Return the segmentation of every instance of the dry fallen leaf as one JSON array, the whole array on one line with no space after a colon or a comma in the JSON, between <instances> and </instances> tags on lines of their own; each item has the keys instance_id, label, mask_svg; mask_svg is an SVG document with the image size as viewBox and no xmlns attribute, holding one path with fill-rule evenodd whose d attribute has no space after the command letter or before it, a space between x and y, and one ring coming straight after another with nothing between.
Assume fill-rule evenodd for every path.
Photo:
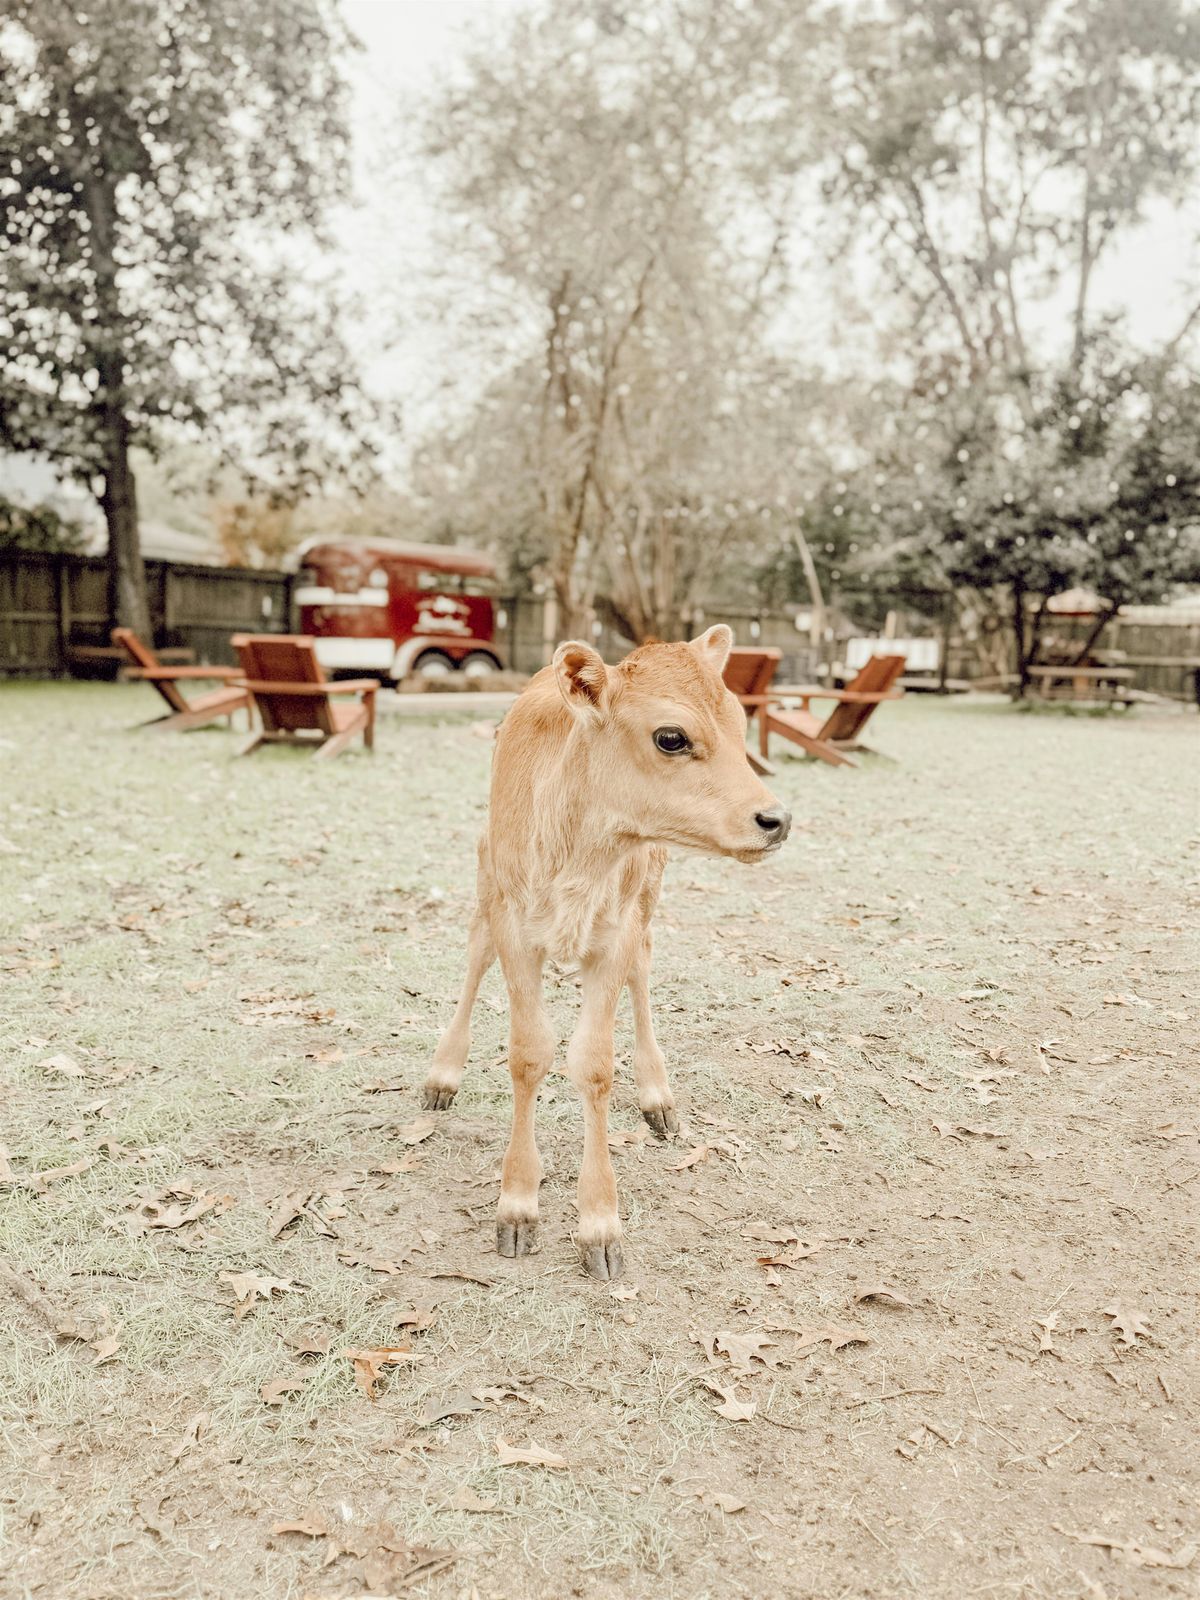
<instances>
[{"instance_id":1,"label":"dry fallen leaf","mask_svg":"<svg viewBox=\"0 0 1200 1600\"><path fill-rule=\"evenodd\" d=\"M568 1463L564 1458L535 1444L531 1444L523 1448L510 1445L502 1436L497 1436L495 1446L501 1465L526 1464L558 1470L567 1469Z\"/></svg>"},{"instance_id":2,"label":"dry fallen leaf","mask_svg":"<svg viewBox=\"0 0 1200 1600\"><path fill-rule=\"evenodd\" d=\"M743 1236L756 1241L778 1244L786 1244L799 1241L800 1236L793 1228L770 1225L762 1222L752 1222L742 1229Z\"/></svg>"},{"instance_id":3,"label":"dry fallen leaf","mask_svg":"<svg viewBox=\"0 0 1200 1600\"><path fill-rule=\"evenodd\" d=\"M44 1059L37 1064L40 1069L73 1078L82 1078L88 1075L87 1071L71 1056L65 1053L59 1053Z\"/></svg>"},{"instance_id":4,"label":"dry fallen leaf","mask_svg":"<svg viewBox=\"0 0 1200 1600\"><path fill-rule=\"evenodd\" d=\"M390 1365L412 1365L426 1358L422 1354L413 1352L406 1346L401 1347L351 1348L343 1349L339 1354L353 1362L355 1381L367 1398L373 1400L376 1396L376 1387L380 1383L383 1367Z\"/></svg>"},{"instance_id":5,"label":"dry fallen leaf","mask_svg":"<svg viewBox=\"0 0 1200 1600\"><path fill-rule=\"evenodd\" d=\"M300 1356L325 1356L329 1351L332 1335L328 1330L319 1330L312 1332L280 1335L284 1342Z\"/></svg>"},{"instance_id":6,"label":"dry fallen leaf","mask_svg":"<svg viewBox=\"0 0 1200 1600\"><path fill-rule=\"evenodd\" d=\"M715 1150L716 1146L709 1144L700 1144L690 1148L686 1155L678 1162L669 1166L667 1171L681 1171L692 1167L706 1160Z\"/></svg>"},{"instance_id":7,"label":"dry fallen leaf","mask_svg":"<svg viewBox=\"0 0 1200 1600\"><path fill-rule=\"evenodd\" d=\"M497 1502L481 1498L468 1485L461 1485L446 1502L447 1508L472 1513L486 1513L497 1510Z\"/></svg>"},{"instance_id":8,"label":"dry fallen leaf","mask_svg":"<svg viewBox=\"0 0 1200 1600\"><path fill-rule=\"evenodd\" d=\"M209 1411L201 1411L193 1416L186 1425L183 1435L171 1452L173 1459L178 1460L190 1449L199 1442L207 1430L211 1419Z\"/></svg>"},{"instance_id":9,"label":"dry fallen leaf","mask_svg":"<svg viewBox=\"0 0 1200 1600\"><path fill-rule=\"evenodd\" d=\"M361 1266L378 1273L386 1275L399 1275L401 1267L393 1260L375 1252L356 1253L352 1252L339 1252L338 1259L347 1266Z\"/></svg>"},{"instance_id":10,"label":"dry fallen leaf","mask_svg":"<svg viewBox=\"0 0 1200 1600\"><path fill-rule=\"evenodd\" d=\"M235 1313L238 1320L244 1317L260 1299L270 1302L273 1295L296 1290L299 1286L289 1280L276 1279L250 1271L239 1273L224 1271L218 1274L220 1281L228 1282L236 1298Z\"/></svg>"},{"instance_id":11,"label":"dry fallen leaf","mask_svg":"<svg viewBox=\"0 0 1200 1600\"><path fill-rule=\"evenodd\" d=\"M1039 1335L1038 1354L1051 1354L1061 1361L1062 1355L1052 1341L1052 1334L1057 1331L1058 1321L1058 1316L1056 1312L1051 1311L1046 1317L1037 1321L1035 1325L1040 1331Z\"/></svg>"},{"instance_id":12,"label":"dry fallen leaf","mask_svg":"<svg viewBox=\"0 0 1200 1600\"><path fill-rule=\"evenodd\" d=\"M755 1414L757 1404L753 1399L744 1402L738 1398L734 1387L727 1388L710 1380L705 1380L705 1387L722 1398L722 1403L715 1408L716 1413L731 1421L738 1422L751 1420Z\"/></svg>"},{"instance_id":13,"label":"dry fallen leaf","mask_svg":"<svg viewBox=\"0 0 1200 1600\"><path fill-rule=\"evenodd\" d=\"M619 1130L612 1132L608 1135L608 1144L611 1149L619 1149L626 1146L639 1145L643 1143L648 1139L650 1131L648 1127L644 1125L638 1128L630 1130Z\"/></svg>"},{"instance_id":14,"label":"dry fallen leaf","mask_svg":"<svg viewBox=\"0 0 1200 1600\"><path fill-rule=\"evenodd\" d=\"M482 1402L471 1395L458 1391L444 1400L432 1398L426 1402L421 1419L424 1425L430 1426L447 1419L471 1414L482 1409Z\"/></svg>"},{"instance_id":15,"label":"dry fallen leaf","mask_svg":"<svg viewBox=\"0 0 1200 1600\"><path fill-rule=\"evenodd\" d=\"M835 1351L851 1344L870 1342L869 1337L855 1329L840 1327L830 1323L819 1325L787 1325L768 1321L765 1325L769 1331L791 1332L797 1336L800 1350L811 1348L823 1342L829 1342L831 1350Z\"/></svg>"},{"instance_id":16,"label":"dry fallen leaf","mask_svg":"<svg viewBox=\"0 0 1200 1600\"><path fill-rule=\"evenodd\" d=\"M986 1138L998 1138L1004 1136L1001 1130L950 1122L933 1120L931 1125L941 1138L959 1139L962 1135Z\"/></svg>"},{"instance_id":17,"label":"dry fallen leaf","mask_svg":"<svg viewBox=\"0 0 1200 1600\"><path fill-rule=\"evenodd\" d=\"M902 1292L886 1283L881 1282L861 1288L853 1295L853 1303L858 1304L868 1301L875 1301L901 1308L912 1309L912 1303Z\"/></svg>"},{"instance_id":18,"label":"dry fallen leaf","mask_svg":"<svg viewBox=\"0 0 1200 1600\"><path fill-rule=\"evenodd\" d=\"M412 1122L398 1129L397 1134L403 1143L410 1145L414 1145L428 1138L438 1128L438 1120L432 1117L419 1117Z\"/></svg>"},{"instance_id":19,"label":"dry fallen leaf","mask_svg":"<svg viewBox=\"0 0 1200 1600\"><path fill-rule=\"evenodd\" d=\"M1080 1543L1125 1554L1135 1565L1180 1570L1184 1570L1191 1566L1200 1550L1200 1545L1194 1542L1186 1545L1173 1555L1154 1547L1146 1546L1135 1540L1124 1540L1103 1534L1087 1534L1072 1532L1057 1524L1051 1524L1052 1528L1066 1537Z\"/></svg>"},{"instance_id":20,"label":"dry fallen leaf","mask_svg":"<svg viewBox=\"0 0 1200 1600\"><path fill-rule=\"evenodd\" d=\"M69 1165L40 1171L33 1174L30 1181L35 1188L43 1188L49 1184L70 1177L81 1175L89 1170L95 1163L95 1157L84 1157Z\"/></svg>"},{"instance_id":21,"label":"dry fallen leaf","mask_svg":"<svg viewBox=\"0 0 1200 1600\"><path fill-rule=\"evenodd\" d=\"M1112 1330L1118 1337L1124 1347L1135 1347L1139 1336L1150 1337L1150 1329L1143 1314L1133 1309L1126 1308L1118 1302L1105 1309L1102 1314L1112 1320Z\"/></svg>"},{"instance_id":22,"label":"dry fallen leaf","mask_svg":"<svg viewBox=\"0 0 1200 1600\"><path fill-rule=\"evenodd\" d=\"M429 1305L417 1305L395 1313L392 1324L396 1329L409 1329L413 1332L424 1332L435 1324L438 1316L437 1308Z\"/></svg>"},{"instance_id":23,"label":"dry fallen leaf","mask_svg":"<svg viewBox=\"0 0 1200 1600\"><path fill-rule=\"evenodd\" d=\"M293 1223L302 1219L308 1221L319 1236L329 1238L338 1238L337 1233L330 1224L330 1219L318 1209L321 1202L330 1198L323 1192L297 1191L278 1196L268 1204L273 1217L268 1232L271 1239L278 1239ZM345 1211L338 1207L339 1214L345 1215Z\"/></svg>"},{"instance_id":24,"label":"dry fallen leaf","mask_svg":"<svg viewBox=\"0 0 1200 1600\"><path fill-rule=\"evenodd\" d=\"M184 1206L183 1200L144 1199L136 1207L130 1226L135 1236L151 1230L177 1230L215 1210L220 1214L231 1208L236 1202L232 1195L219 1196L208 1194L195 1195L192 1190L170 1190L165 1193L192 1197L192 1204Z\"/></svg>"},{"instance_id":25,"label":"dry fallen leaf","mask_svg":"<svg viewBox=\"0 0 1200 1600\"><path fill-rule=\"evenodd\" d=\"M763 1335L752 1333L741 1335L726 1331L716 1333L713 1344L716 1349L729 1357L731 1370L739 1375L749 1375L753 1371L751 1364L755 1360L765 1366L776 1367L778 1358L767 1352L776 1347L776 1343Z\"/></svg>"},{"instance_id":26,"label":"dry fallen leaf","mask_svg":"<svg viewBox=\"0 0 1200 1600\"><path fill-rule=\"evenodd\" d=\"M473 1398L483 1403L496 1404L510 1398L526 1404L538 1410L547 1410L546 1402L534 1395L518 1387L508 1386L478 1387L472 1391Z\"/></svg>"},{"instance_id":27,"label":"dry fallen leaf","mask_svg":"<svg viewBox=\"0 0 1200 1600\"><path fill-rule=\"evenodd\" d=\"M119 1347L119 1337L115 1334L109 1334L91 1345L95 1353L94 1365L99 1365L112 1359L116 1354Z\"/></svg>"},{"instance_id":28,"label":"dry fallen leaf","mask_svg":"<svg viewBox=\"0 0 1200 1600\"><path fill-rule=\"evenodd\" d=\"M302 1518L291 1521L280 1522L273 1525L271 1531L275 1536L291 1533L295 1533L314 1538L328 1536L329 1530L324 1518L318 1513L311 1513Z\"/></svg>"},{"instance_id":29,"label":"dry fallen leaf","mask_svg":"<svg viewBox=\"0 0 1200 1600\"><path fill-rule=\"evenodd\" d=\"M728 1493L709 1490L694 1490L694 1497L707 1507L714 1507L729 1515L745 1510L746 1502L733 1495Z\"/></svg>"},{"instance_id":30,"label":"dry fallen leaf","mask_svg":"<svg viewBox=\"0 0 1200 1600\"><path fill-rule=\"evenodd\" d=\"M285 1396L303 1389L305 1379L295 1376L282 1376L264 1382L260 1387L260 1396L267 1405L275 1406L281 1405Z\"/></svg>"}]
</instances>

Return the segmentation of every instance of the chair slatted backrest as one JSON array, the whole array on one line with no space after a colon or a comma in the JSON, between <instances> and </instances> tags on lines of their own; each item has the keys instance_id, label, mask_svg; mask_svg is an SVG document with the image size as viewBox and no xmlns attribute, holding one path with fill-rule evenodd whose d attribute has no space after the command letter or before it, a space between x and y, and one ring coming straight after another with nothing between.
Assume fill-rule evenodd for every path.
<instances>
[{"instance_id":1,"label":"chair slatted backrest","mask_svg":"<svg viewBox=\"0 0 1200 1600\"><path fill-rule=\"evenodd\" d=\"M145 645L133 630L121 626L112 630L111 639L113 645L124 649L132 664L141 669L156 669L161 665L154 651ZM173 712L185 712L189 709L188 704L174 681L161 679L149 680L155 689L166 702Z\"/></svg>"},{"instance_id":2,"label":"chair slatted backrest","mask_svg":"<svg viewBox=\"0 0 1200 1600\"><path fill-rule=\"evenodd\" d=\"M761 648L735 647L730 652L723 674L725 684L736 696L755 695L766 693L782 658L782 651L776 648Z\"/></svg>"},{"instance_id":3,"label":"chair slatted backrest","mask_svg":"<svg viewBox=\"0 0 1200 1600\"><path fill-rule=\"evenodd\" d=\"M246 678L253 681L318 685L327 682L315 652L315 642L311 637L282 635L237 635L232 641ZM316 729L330 736L335 732L328 697L320 695L288 695L285 691L264 693L258 690L254 696L265 730L272 733Z\"/></svg>"},{"instance_id":4,"label":"chair slatted backrest","mask_svg":"<svg viewBox=\"0 0 1200 1600\"><path fill-rule=\"evenodd\" d=\"M848 691L863 694L887 694L904 670L906 658L902 655L879 655L871 658L846 687ZM877 701L839 702L821 729L820 737L826 740L852 742L876 708Z\"/></svg>"}]
</instances>

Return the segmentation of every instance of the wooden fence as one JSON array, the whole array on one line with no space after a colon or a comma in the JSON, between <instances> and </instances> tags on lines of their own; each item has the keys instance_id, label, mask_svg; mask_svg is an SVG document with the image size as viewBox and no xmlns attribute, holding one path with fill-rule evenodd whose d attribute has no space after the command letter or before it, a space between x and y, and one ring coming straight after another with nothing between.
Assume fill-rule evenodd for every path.
<instances>
[{"instance_id":1,"label":"wooden fence","mask_svg":"<svg viewBox=\"0 0 1200 1600\"><path fill-rule=\"evenodd\" d=\"M109 644L106 565L103 558L0 550L0 676L61 676L79 668L79 651ZM291 577L284 573L185 565L153 560L145 562L155 646L182 646L194 651L197 660L228 664L234 662L228 639L236 631L287 632L291 608Z\"/></svg>"},{"instance_id":2,"label":"wooden fence","mask_svg":"<svg viewBox=\"0 0 1200 1600\"><path fill-rule=\"evenodd\" d=\"M79 650L108 644L107 579L104 558L0 550L0 676L61 676L80 668ZM146 567L155 645L188 647L200 661L231 663L230 635L238 631L287 632L292 624L292 577L286 573L186 565L151 560ZM1136 606L1108 625L1097 647L1123 651L1139 688L1183 699L1197 698L1200 655L1200 611ZM781 648L780 681L815 681L829 661L845 653L840 642L829 641L819 654L791 617L767 612L713 608L696 628L726 621L740 644ZM546 598L527 595L497 601L497 640L514 670L532 673L548 662L556 637L553 606ZM952 678L972 678L980 668L971 644L959 636L953 620L926 606L923 611L899 612L901 631L939 636ZM854 619L870 619L889 596L839 596L839 640ZM629 644L603 627L591 637L608 660L618 660ZM1087 620L1056 619L1052 631L1058 639L1083 638Z\"/></svg>"}]
</instances>

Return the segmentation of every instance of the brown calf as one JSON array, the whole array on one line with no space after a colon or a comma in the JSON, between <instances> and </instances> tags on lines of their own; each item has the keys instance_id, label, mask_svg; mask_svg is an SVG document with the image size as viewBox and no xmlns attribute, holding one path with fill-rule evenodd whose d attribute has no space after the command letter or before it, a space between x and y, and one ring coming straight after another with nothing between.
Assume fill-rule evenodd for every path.
<instances>
[{"instance_id":1,"label":"brown calf","mask_svg":"<svg viewBox=\"0 0 1200 1600\"><path fill-rule=\"evenodd\" d=\"M425 1088L427 1107L448 1107L458 1089L468 1056L471 1012L483 976L498 954L510 997L510 1066L514 1099L511 1136L503 1163L496 1245L504 1256L527 1255L536 1242L541 1166L533 1131L537 1089L552 1065L556 1041L541 996L545 960L579 963L581 1012L567 1051L567 1069L584 1103L584 1147L578 1187L579 1245L586 1271L602 1280L618 1277L622 1265L616 1185L607 1142L607 1115L613 1075L615 1011L622 987L629 986L635 1025L634 1069L641 1112L659 1138L679 1126L661 1052L654 1035L649 1003L650 926L670 845L754 862L780 848L791 819L747 765L744 713L720 677L733 641L729 628L719 624L691 643L643 645L612 669L586 643L566 642L520 696L499 730L494 760L488 828L479 846L478 899L470 930L467 974L454 1018L439 1042Z\"/></svg>"}]
</instances>

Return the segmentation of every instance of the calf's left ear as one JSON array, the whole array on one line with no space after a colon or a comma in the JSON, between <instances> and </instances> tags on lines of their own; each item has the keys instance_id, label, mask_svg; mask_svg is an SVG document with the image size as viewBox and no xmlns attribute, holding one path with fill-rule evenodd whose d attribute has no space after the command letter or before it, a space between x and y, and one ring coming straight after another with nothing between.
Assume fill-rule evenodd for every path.
<instances>
[{"instance_id":1,"label":"calf's left ear","mask_svg":"<svg viewBox=\"0 0 1200 1600\"><path fill-rule=\"evenodd\" d=\"M570 710L583 720L596 720L604 716L608 701L608 668L595 650L584 642L568 640L556 649L552 663L559 690Z\"/></svg>"},{"instance_id":2,"label":"calf's left ear","mask_svg":"<svg viewBox=\"0 0 1200 1600\"><path fill-rule=\"evenodd\" d=\"M690 647L719 675L723 672L734 642L731 629L726 624L716 624L690 642Z\"/></svg>"}]
</instances>

